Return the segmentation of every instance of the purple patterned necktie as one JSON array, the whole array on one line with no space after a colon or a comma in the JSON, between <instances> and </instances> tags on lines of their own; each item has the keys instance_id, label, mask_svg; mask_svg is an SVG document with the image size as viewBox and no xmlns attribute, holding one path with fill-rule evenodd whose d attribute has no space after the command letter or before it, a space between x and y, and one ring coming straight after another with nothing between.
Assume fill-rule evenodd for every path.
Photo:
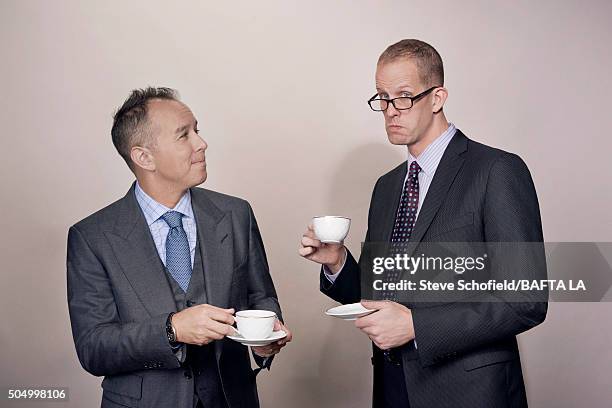
<instances>
[{"instance_id":1,"label":"purple patterned necktie","mask_svg":"<svg viewBox=\"0 0 612 408\"><path fill-rule=\"evenodd\" d=\"M410 164L408 176L405 182L392 233L391 237L390 256L403 253L409 240L415 223L419 199L419 186L418 175L421 169L416 160ZM398 282L400 275L400 271L395 269L386 272L384 282ZM396 291L383 291L383 299L393 300L397 300Z\"/></svg>"}]
</instances>

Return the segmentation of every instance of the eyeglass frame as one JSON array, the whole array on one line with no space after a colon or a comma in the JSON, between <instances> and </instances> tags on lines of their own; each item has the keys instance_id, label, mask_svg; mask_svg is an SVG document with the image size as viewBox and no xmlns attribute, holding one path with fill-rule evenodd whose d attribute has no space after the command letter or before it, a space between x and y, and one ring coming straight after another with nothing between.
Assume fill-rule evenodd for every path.
<instances>
[{"instance_id":1,"label":"eyeglass frame","mask_svg":"<svg viewBox=\"0 0 612 408\"><path fill-rule=\"evenodd\" d=\"M391 103L396 110L406 110L410 109L414 106L415 102L434 90L434 89L442 87L440 86L434 86L416 95L411 97L409 96L405 96L388 99L389 98L377 98L378 94L377 93L367 101L368 104L373 111L378 112L383 112L387 110ZM409 99L411 102L411 106L407 108L398 108L395 104L396 99ZM373 108L371 103L376 100L387 101L387 107L383 110L378 110Z\"/></svg>"}]
</instances>

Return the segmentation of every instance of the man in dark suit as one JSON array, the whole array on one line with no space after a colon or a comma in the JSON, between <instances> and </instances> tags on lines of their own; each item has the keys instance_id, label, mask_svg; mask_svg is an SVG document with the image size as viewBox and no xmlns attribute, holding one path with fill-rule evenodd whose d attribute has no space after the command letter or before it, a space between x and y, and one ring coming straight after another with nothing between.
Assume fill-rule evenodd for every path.
<instances>
[{"instance_id":1,"label":"man in dark suit","mask_svg":"<svg viewBox=\"0 0 612 408\"><path fill-rule=\"evenodd\" d=\"M245 309L273 310L280 319L281 313L255 217L249 204L244 200L196 187L206 180L205 142L198 134L197 121L188 107L178 100L176 92L167 88L149 88L134 91L115 115L112 131L113 144L138 179L123 198L72 226L69 231L67 265L68 302L75 346L81 365L91 374L104 377L102 407L259 407L255 376L263 366L269 369L272 357L292 338L289 330L278 320L275 329L285 329L287 337L269 345L251 348L259 369L252 371L248 348L224 337L233 334L234 312Z\"/></svg>"},{"instance_id":2,"label":"man in dark suit","mask_svg":"<svg viewBox=\"0 0 612 408\"><path fill-rule=\"evenodd\" d=\"M377 93L368 102L373 110L383 112L388 138L393 145L407 145L408 160L378 179L371 198L365 244L378 242L405 243L414 250L428 242L492 243L496 242L541 243L543 239L538 202L531 176L525 164L518 156L472 141L446 120L443 109L447 94L444 84L442 60L434 48L420 40L402 40L386 49L379 59L376 72ZM506 301L491 294L483 294L471 302L435 302L420 304L389 300L377 301L362 301L362 305L378 311L356 320L355 325L373 341L374 389L374 407L440 408L445 407L527 407L516 335L542 322L547 314L546 300ZM359 302L362 296L364 268L343 245L320 243L310 225L301 241L300 255L322 265L320 280L321 292L342 303ZM534 273L530 263L542 264L542 253L536 249L534 258L521 257L510 270L512 278L535 277L545 279L545 268ZM501 273L502 268L492 269L491 274Z\"/></svg>"}]
</instances>

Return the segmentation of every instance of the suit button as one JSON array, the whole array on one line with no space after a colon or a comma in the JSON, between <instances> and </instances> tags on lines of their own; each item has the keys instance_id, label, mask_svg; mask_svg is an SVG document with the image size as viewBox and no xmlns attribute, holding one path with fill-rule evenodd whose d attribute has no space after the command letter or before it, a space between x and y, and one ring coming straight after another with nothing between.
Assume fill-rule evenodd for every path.
<instances>
[{"instance_id":1,"label":"suit button","mask_svg":"<svg viewBox=\"0 0 612 408\"><path fill-rule=\"evenodd\" d=\"M196 303L191 300L187 300L186 304L187 304L188 307L190 307L194 305Z\"/></svg>"},{"instance_id":2,"label":"suit button","mask_svg":"<svg viewBox=\"0 0 612 408\"><path fill-rule=\"evenodd\" d=\"M184 373L185 378L189 379L193 378L192 377L191 371L190 373L187 369Z\"/></svg>"}]
</instances>

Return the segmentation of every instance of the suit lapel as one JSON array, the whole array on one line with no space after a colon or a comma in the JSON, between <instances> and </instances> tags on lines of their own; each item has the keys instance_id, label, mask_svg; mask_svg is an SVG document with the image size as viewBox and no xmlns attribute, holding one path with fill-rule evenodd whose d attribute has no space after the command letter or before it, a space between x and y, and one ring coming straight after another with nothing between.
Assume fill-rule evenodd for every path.
<instances>
[{"instance_id":1,"label":"suit lapel","mask_svg":"<svg viewBox=\"0 0 612 408\"><path fill-rule=\"evenodd\" d=\"M191 188L192 206L197 225L198 237L200 244L200 251L203 267L208 303L223 308L227 308L229 304L229 294L233 271L233 245L231 221L231 214L221 211L206 195L204 190Z\"/></svg>"},{"instance_id":2,"label":"suit lapel","mask_svg":"<svg viewBox=\"0 0 612 408\"><path fill-rule=\"evenodd\" d=\"M120 203L119 213L113 231L105 234L124 273L137 295L151 316L155 316L172 311L176 311L176 306L172 292L167 280L164 266L160 259L148 226L134 195L135 182Z\"/></svg>"},{"instance_id":3,"label":"suit lapel","mask_svg":"<svg viewBox=\"0 0 612 408\"><path fill-rule=\"evenodd\" d=\"M438 166L420 211L409 242L414 242L415 246L409 246L410 254L414 248L422 239L436 215L450 188L459 170L462 166L465 159L461 154L467 150L467 138L458 130L447 147Z\"/></svg>"}]
</instances>

